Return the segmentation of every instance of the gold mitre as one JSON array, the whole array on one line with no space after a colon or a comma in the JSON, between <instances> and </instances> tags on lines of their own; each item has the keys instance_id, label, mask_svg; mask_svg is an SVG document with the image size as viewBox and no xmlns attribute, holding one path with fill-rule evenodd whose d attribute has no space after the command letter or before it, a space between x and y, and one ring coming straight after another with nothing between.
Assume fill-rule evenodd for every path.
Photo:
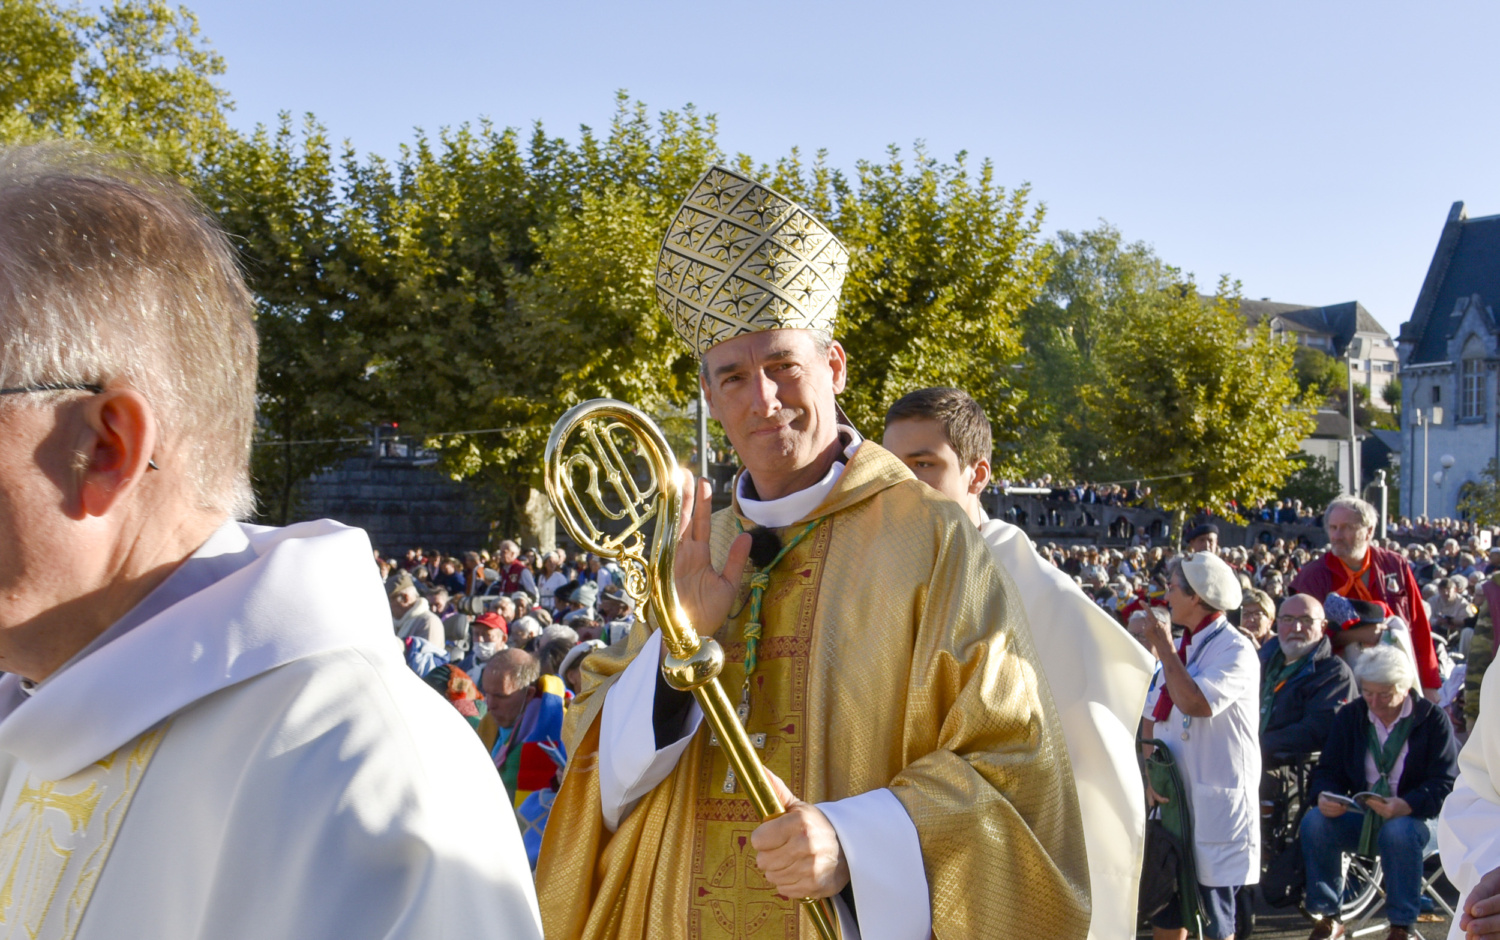
<instances>
[{"instance_id":1,"label":"gold mitre","mask_svg":"<svg viewBox=\"0 0 1500 940\"><path fill-rule=\"evenodd\" d=\"M848 251L821 222L791 200L723 166L713 166L697 182L671 222L662 243L656 274L657 297L681 337L699 356L718 343L746 333L775 329L833 330L840 291L848 269Z\"/></svg>"}]
</instances>

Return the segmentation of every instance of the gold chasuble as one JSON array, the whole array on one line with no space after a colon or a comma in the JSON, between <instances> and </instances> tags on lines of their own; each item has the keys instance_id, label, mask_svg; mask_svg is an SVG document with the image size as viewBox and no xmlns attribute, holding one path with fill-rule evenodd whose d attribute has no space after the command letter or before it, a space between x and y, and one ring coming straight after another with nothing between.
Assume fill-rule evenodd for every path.
<instances>
[{"instance_id":1,"label":"gold chasuble","mask_svg":"<svg viewBox=\"0 0 1500 940\"><path fill-rule=\"evenodd\" d=\"M1057 716L1036 662L1017 591L961 508L916 480L898 459L865 440L824 502L806 518L778 532L787 543L814 521L819 522L772 568L762 607L763 632L749 689L747 728L762 760L801 800L825 803L888 787L908 812L918 832L937 938L1083 938L1089 925L1088 876L1076 793ZM634 631L631 639L585 658L585 691L569 710L566 742L572 759L550 816L537 873L545 935L551 940L622 938L693 940L813 937L813 930L792 901L778 897L755 866L749 837L760 821L706 725L700 726L671 774L639 803L612 834L603 822L598 774L600 715L605 691L641 647L647 631ZM749 571L734 613L716 634L729 659L720 679L737 702L743 688ZM752 527L736 506L714 515L712 547L717 568L740 529Z\"/></svg>"}]
</instances>

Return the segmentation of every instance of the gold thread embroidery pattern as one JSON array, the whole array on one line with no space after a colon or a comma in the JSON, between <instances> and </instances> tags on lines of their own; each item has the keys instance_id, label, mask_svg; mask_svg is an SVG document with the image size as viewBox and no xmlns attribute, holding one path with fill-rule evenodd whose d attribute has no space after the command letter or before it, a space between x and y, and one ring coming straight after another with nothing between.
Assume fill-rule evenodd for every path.
<instances>
[{"instance_id":1,"label":"gold thread embroidery pattern","mask_svg":"<svg viewBox=\"0 0 1500 940\"><path fill-rule=\"evenodd\" d=\"M160 726L76 774L60 780L26 779L0 831L0 872L0 938L7 940L71 940L75 935L134 794L166 730Z\"/></svg>"},{"instance_id":2,"label":"gold thread embroidery pattern","mask_svg":"<svg viewBox=\"0 0 1500 940\"><path fill-rule=\"evenodd\" d=\"M708 169L683 203L663 239L656 274L657 299L681 338L700 356L717 343L748 332L787 328L831 331L836 317L839 296L848 268L848 252L830 230L791 200L720 165Z\"/></svg>"}]
</instances>

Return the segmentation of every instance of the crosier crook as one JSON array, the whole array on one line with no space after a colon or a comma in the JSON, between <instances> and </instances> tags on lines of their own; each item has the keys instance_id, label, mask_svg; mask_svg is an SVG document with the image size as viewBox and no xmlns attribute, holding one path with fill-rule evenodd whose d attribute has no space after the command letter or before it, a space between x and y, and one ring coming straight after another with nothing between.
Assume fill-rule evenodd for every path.
<instances>
[{"instance_id":1,"label":"crosier crook","mask_svg":"<svg viewBox=\"0 0 1500 940\"><path fill-rule=\"evenodd\" d=\"M669 686L694 695L710 727L725 749L726 757L762 820L777 818L786 810L718 678L725 662L722 648L712 637L700 637L678 601L673 569L681 505L681 483L674 455L658 427L646 415L628 404L610 399L594 399L571 408L553 426L545 452L544 486L554 511L570 535L583 549L619 564L625 576L625 590L648 610L650 622L659 627L667 653L661 670ZM840 940L837 919L830 900L805 898L798 902L823 940ZM626 524L620 535L608 535L599 528L584 501L584 496L602 518ZM645 486L635 476L632 457L644 462ZM581 469L588 480L580 493L575 477ZM653 528L649 542L645 534L648 524ZM619 508L606 505L611 496Z\"/></svg>"}]
</instances>

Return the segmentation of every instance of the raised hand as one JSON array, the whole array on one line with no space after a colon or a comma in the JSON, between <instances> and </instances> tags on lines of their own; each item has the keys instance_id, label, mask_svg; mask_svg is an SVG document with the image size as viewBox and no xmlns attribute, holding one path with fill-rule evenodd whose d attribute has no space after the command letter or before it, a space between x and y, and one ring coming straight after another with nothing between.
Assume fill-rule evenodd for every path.
<instances>
[{"instance_id":1,"label":"raised hand","mask_svg":"<svg viewBox=\"0 0 1500 940\"><path fill-rule=\"evenodd\" d=\"M674 579L679 601L691 620L695 630L702 636L712 636L727 618L735 601L743 572L749 556L751 537L743 532L732 542L722 571L713 568L710 546L711 522L711 484L706 480L689 479L690 483L682 487L682 514L674 565Z\"/></svg>"}]
</instances>

